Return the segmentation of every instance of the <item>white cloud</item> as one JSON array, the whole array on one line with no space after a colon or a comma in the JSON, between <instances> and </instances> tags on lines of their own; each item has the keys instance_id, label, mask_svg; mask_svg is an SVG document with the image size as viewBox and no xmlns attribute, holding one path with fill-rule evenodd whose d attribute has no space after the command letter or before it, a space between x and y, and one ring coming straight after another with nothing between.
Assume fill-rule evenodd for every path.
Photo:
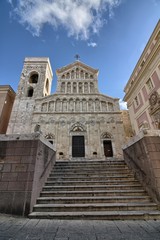
<instances>
[{"instance_id":1,"label":"white cloud","mask_svg":"<svg viewBox=\"0 0 160 240\"><path fill-rule=\"evenodd\" d=\"M90 47L94 47L92 48L97 47L97 43L93 42L90 42L86 44Z\"/></svg>"},{"instance_id":2,"label":"white cloud","mask_svg":"<svg viewBox=\"0 0 160 240\"><path fill-rule=\"evenodd\" d=\"M124 102L121 98L119 101L120 109L123 110L127 110L127 102Z\"/></svg>"},{"instance_id":3,"label":"white cloud","mask_svg":"<svg viewBox=\"0 0 160 240\"><path fill-rule=\"evenodd\" d=\"M98 33L100 29L106 22L106 18L111 16L113 12L113 8L118 6L121 0L20 0L15 3L17 4L13 6L13 0L8 0L12 7L12 13L14 13L20 23L26 26L27 30L31 31L33 35L38 36L40 35L42 29L45 24L50 24L53 28L57 29L61 25L67 30L68 36L73 36L77 39L81 39L86 40L88 39L91 33ZM108 14L103 19L104 13Z\"/></svg>"}]
</instances>

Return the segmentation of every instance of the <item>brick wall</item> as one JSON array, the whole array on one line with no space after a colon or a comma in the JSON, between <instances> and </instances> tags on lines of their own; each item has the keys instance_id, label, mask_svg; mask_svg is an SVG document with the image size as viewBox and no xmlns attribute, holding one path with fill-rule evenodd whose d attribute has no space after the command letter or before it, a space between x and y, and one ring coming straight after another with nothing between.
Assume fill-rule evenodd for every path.
<instances>
[{"instance_id":1,"label":"brick wall","mask_svg":"<svg viewBox=\"0 0 160 240\"><path fill-rule=\"evenodd\" d=\"M157 130L155 134L154 135L152 131L143 130L145 134L140 133L141 137L134 140L134 141L123 148L124 158L126 162L130 168L134 172L135 176L142 184L148 192L156 202L160 203L160 131Z\"/></svg>"},{"instance_id":2,"label":"brick wall","mask_svg":"<svg viewBox=\"0 0 160 240\"><path fill-rule=\"evenodd\" d=\"M53 149L51 144L46 141L43 137L38 134L32 134L30 135L0 135L0 212L7 213L22 215L26 215L33 210L32 209L48 175L55 161L55 152Z\"/></svg>"}]
</instances>

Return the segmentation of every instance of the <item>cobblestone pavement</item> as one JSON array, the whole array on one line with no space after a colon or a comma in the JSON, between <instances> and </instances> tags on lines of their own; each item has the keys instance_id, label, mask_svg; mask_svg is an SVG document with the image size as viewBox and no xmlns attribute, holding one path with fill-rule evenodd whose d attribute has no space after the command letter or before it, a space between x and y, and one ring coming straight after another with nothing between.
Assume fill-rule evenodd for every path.
<instances>
[{"instance_id":1,"label":"cobblestone pavement","mask_svg":"<svg viewBox=\"0 0 160 240\"><path fill-rule=\"evenodd\" d=\"M93 220L90 221L86 220L40 220L9 216L5 215L0 215L0 240L160 240L160 220L154 221L155 220L141 221L115 221L97 220L99 221Z\"/></svg>"}]
</instances>

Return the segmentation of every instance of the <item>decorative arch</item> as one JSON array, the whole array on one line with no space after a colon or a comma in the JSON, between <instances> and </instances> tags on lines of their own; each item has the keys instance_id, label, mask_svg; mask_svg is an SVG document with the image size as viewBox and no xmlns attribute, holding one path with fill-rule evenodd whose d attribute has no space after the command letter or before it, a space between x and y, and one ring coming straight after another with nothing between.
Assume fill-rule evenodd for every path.
<instances>
[{"instance_id":1,"label":"decorative arch","mask_svg":"<svg viewBox=\"0 0 160 240\"><path fill-rule=\"evenodd\" d=\"M62 111L66 112L67 110L67 99L65 97L62 102Z\"/></svg>"},{"instance_id":2,"label":"decorative arch","mask_svg":"<svg viewBox=\"0 0 160 240\"><path fill-rule=\"evenodd\" d=\"M41 110L42 112L46 112L47 110L47 103L45 102L46 103L42 103Z\"/></svg>"},{"instance_id":3,"label":"decorative arch","mask_svg":"<svg viewBox=\"0 0 160 240\"><path fill-rule=\"evenodd\" d=\"M112 139L112 135L110 133L106 132L105 132L101 134L101 138L104 139Z\"/></svg>"},{"instance_id":4,"label":"decorative arch","mask_svg":"<svg viewBox=\"0 0 160 240\"><path fill-rule=\"evenodd\" d=\"M59 112L61 107L60 104L61 103L59 98L57 99L56 100L55 107L55 111L58 112Z\"/></svg>"},{"instance_id":5,"label":"decorative arch","mask_svg":"<svg viewBox=\"0 0 160 240\"><path fill-rule=\"evenodd\" d=\"M46 139L55 139L55 138L54 134L50 133L47 133L45 136Z\"/></svg>"},{"instance_id":6,"label":"decorative arch","mask_svg":"<svg viewBox=\"0 0 160 240\"><path fill-rule=\"evenodd\" d=\"M50 133L47 133L45 136L46 139L52 144L54 144L55 137L54 134Z\"/></svg>"},{"instance_id":7,"label":"decorative arch","mask_svg":"<svg viewBox=\"0 0 160 240\"><path fill-rule=\"evenodd\" d=\"M80 122L76 122L78 123L73 124L70 129L70 132L86 132L86 127L82 124Z\"/></svg>"}]
</instances>

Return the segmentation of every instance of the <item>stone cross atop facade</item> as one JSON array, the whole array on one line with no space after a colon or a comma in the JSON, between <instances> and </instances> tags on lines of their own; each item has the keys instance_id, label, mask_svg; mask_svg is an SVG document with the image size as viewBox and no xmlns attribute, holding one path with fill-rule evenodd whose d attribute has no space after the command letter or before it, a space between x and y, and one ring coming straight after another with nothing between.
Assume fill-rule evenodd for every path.
<instances>
[{"instance_id":1,"label":"stone cross atop facade","mask_svg":"<svg viewBox=\"0 0 160 240\"><path fill-rule=\"evenodd\" d=\"M80 57L79 54L76 54L75 57L76 61L79 61Z\"/></svg>"}]
</instances>

